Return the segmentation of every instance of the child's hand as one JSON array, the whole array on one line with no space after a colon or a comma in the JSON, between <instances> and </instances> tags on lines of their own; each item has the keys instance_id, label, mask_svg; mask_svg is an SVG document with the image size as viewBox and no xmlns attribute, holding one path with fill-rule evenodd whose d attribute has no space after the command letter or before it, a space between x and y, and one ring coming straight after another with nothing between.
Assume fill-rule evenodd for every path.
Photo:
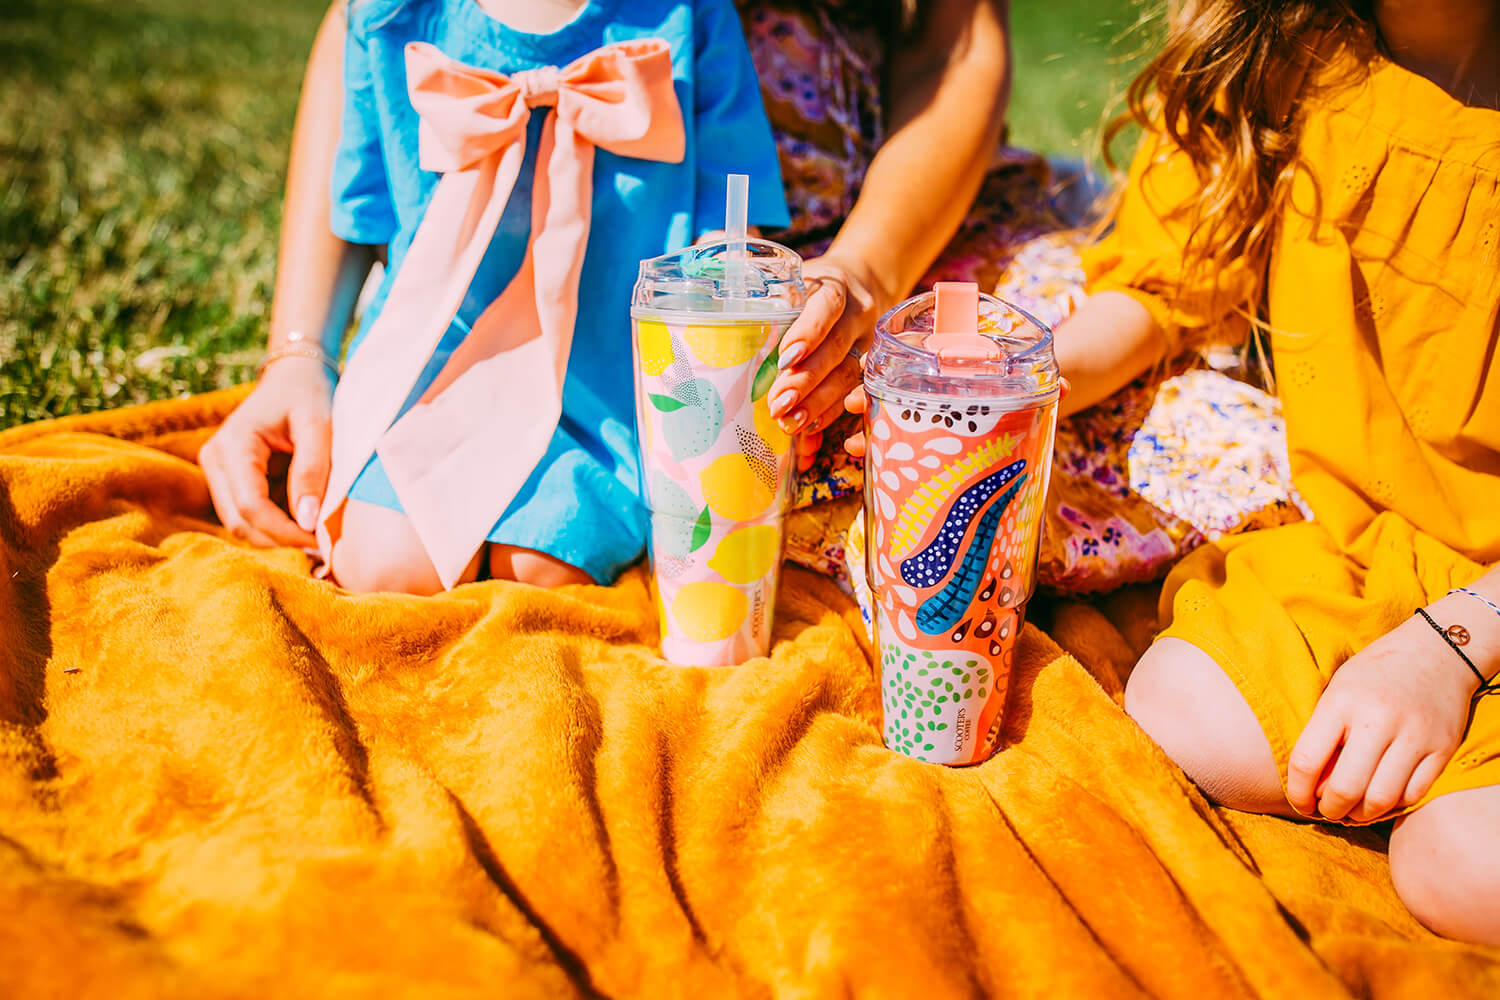
<instances>
[{"instance_id":1,"label":"child's hand","mask_svg":"<svg viewBox=\"0 0 1500 1000\"><path fill-rule=\"evenodd\" d=\"M212 501L222 523L235 535L262 547L286 546L308 548L317 544L313 531L328 479L331 445L331 409L332 381L321 360L286 356L267 367L257 386L200 451L199 461L207 479ZM268 465L272 452L292 453L286 489L295 522L269 499Z\"/></svg>"},{"instance_id":2,"label":"child's hand","mask_svg":"<svg viewBox=\"0 0 1500 1000\"><path fill-rule=\"evenodd\" d=\"M770 411L787 433L799 435L797 447L800 467L806 468L821 442L821 431L842 413L845 396L859 380L859 364L850 351L867 342L884 298L861 267L828 254L808 262L804 271L814 286L802 313L783 337L781 345L781 371L770 389Z\"/></svg>"},{"instance_id":3,"label":"child's hand","mask_svg":"<svg viewBox=\"0 0 1500 1000\"><path fill-rule=\"evenodd\" d=\"M1414 805L1428 791L1457 748L1468 723L1471 699L1479 686L1475 676L1425 621L1416 615L1351 658L1334 674L1290 756L1287 790L1288 800L1303 815L1364 822L1376 819L1396 808Z\"/></svg>"}]
</instances>

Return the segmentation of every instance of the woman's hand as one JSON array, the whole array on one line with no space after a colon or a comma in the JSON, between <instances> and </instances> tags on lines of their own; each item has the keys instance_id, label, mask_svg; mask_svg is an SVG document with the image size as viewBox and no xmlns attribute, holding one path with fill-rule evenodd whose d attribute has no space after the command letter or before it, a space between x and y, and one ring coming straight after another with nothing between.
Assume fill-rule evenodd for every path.
<instances>
[{"instance_id":1,"label":"woman's hand","mask_svg":"<svg viewBox=\"0 0 1500 1000\"><path fill-rule=\"evenodd\" d=\"M850 351L867 346L876 319L889 304L890 293L880 288L860 263L830 254L807 262L804 273L814 287L802 312L783 337L780 348L780 372L770 390L770 411L787 433L796 435L799 468L808 468L821 445L823 429L842 414L846 396L860 380L859 363Z\"/></svg>"},{"instance_id":2,"label":"woman's hand","mask_svg":"<svg viewBox=\"0 0 1500 1000\"><path fill-rule=\"evenodd\" d=\"M868 410L868 396L862 382L849 392L844 401L844 408L852 413L863 415ZM844 448L852 456L856 458L864 458L867 449L865 435L862 429L844 442Z\"/></svg>"},{"instance_id":3,"label":"woman's hand","mask_svg":"<svg viewBox=\"0 0 1500 1000\"><path fill-rule=\"evenodd\" d=\"M1294 808L1304 815L1366 822L1418 802L1429 790L1458 747L1468 723L1471 699L1478 688L1478 679L1424 620L1415 616L1350 658L1332 677L1290 756L1287 795Z\"/></svg>"},{"instance_id":4,"label":"woman's hand","mask_svg":"<svg viewBox=\"0 0 1500 1000\"><path fill-rule=\"evenodd\" d=\"M288 355L267 367L258 385L199 452L199 462L207 478L212 500L222 523L237 536L259 546L311 547L317 543L313 533L328 478L330 459L332 378L321 360ZM292 454L287 487L289 504L296 517L295 522L269 499L268 466L272 452Z\"/></svg>"}]
</instances>

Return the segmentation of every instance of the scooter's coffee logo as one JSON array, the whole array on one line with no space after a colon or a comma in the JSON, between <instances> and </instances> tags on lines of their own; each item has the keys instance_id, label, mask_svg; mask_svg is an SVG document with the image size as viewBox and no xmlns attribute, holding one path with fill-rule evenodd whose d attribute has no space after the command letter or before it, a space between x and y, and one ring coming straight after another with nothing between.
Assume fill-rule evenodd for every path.
<instances>
[{"instance_id":1,"label":"scooter's coffee logo","mask_svg":"<svg viewBox=\"0 0 1500 1000\"><path fill-rule=\"evenodd\" d=\"M957 713L954 738L954 753L961 753L968 741L972 728L972 721L968 715L966 707L960 707Z\"/></svg>"}]
</instances>

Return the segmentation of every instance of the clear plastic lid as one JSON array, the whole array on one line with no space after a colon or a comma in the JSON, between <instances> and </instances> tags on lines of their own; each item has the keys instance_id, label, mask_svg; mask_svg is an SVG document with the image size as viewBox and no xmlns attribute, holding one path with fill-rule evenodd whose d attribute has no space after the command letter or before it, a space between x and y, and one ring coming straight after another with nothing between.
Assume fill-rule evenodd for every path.
<instances>
[{"instance_id":1,"label":"clear plastic lid","mask_svg":"<svg viewBox=\"0 0 1500 1000\"><path fill-rule=\"evenodd\" d=\"M794 251L777 243L748 237L739 241L721 240L643 261L632 297L632 316L655 316L663 313L710 314L718 321L731 318L723 314L742 313L762 318L779 313L793 316L800 312L806 299L801 257Z\"/></svg>"},{"instance_id":2,"label":"clear plastic lid","mask_svg":"<svg viewBox=\"0 0 1500 1000\"><path fill-rule=\"evenodd\" d=\"M864 358L865 385L880 398L905 394L981 399L1000 402L1008 408L1039 404L1058 395L1060 384L1051 328L1023 310L993 296L978 293L976 286L941 282L934 290L902 302L877 321L873 345Z\"/></svg>"},{"instance_id":3,"label":"clear plastic lid","mask_svg":"<svg viewBox=\"0 0 1500 1000\"><path fill-rule=\"evenodd\" d=\"M667 313L690 320L697 315L717 324L732 321L730 314L744 314L758 320L774 317L789 320L799 314L806 299L801 257L784 245L748 237L748 174L729 174L726 179L725 239L642 261L632 300L632 316L651 317Z\"/></svg>"}]
</instances>

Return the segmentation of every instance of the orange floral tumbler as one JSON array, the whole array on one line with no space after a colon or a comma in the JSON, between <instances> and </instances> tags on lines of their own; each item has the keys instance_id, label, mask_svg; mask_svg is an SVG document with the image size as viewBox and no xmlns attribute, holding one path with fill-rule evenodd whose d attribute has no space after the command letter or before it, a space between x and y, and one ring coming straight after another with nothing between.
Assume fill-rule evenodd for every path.
<instances>
[{"instance_id":1,"label":"orange floral tumbler","mask_svg":"<svg viewBox=\"0 0 1500 1000\"><path fill-rule=\"evenodd\" d=\"M881 666L885 745L929 762L958 765L982 761L994 751L1015 647L1034 583L1042 509L1050 468L1060 384L1049 328L1014 306L983 294L970 283L938 283L933 291L903 302L881 319L865 362L866 414L865 559Z\"/></svg>"}]
</instances>

